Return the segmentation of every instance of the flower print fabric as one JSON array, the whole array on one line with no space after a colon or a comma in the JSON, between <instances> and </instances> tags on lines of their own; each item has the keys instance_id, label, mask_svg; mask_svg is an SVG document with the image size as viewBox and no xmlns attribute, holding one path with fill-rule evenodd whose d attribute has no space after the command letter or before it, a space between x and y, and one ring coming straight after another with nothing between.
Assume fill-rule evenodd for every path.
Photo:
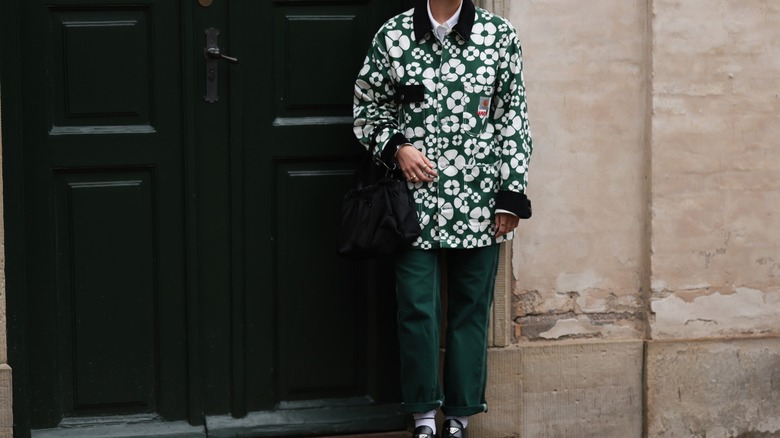
<instances>
[{"instance_id":1,"label":"flower print fabric","mask_svg":"<svg viewBox=\"0 0 780 438\"><path fill-rule=\"evenodd\" d=\"M355 85L354 112L354 131L360 142L367 148L373 138L377 140L376 160L392 161L398 145L410 143L436 165L439 176L432 182L408 183L423 232L413 245L423 249L442 248L473 248L486 246L512 239L514 231L500 237L495 237L494 216L496 209L508 210L522 218L530 217L530 204L524 194L532 146L522 69L522 56L517 34L506 20L485 10L473 7L470 0L465 0L474 16L473 25L465 37L458 32L459 25L440 43L429 29L415 33L415 27L425 20L415 20L415 8L387 21L376 35ZM469 16L461 15L461 21L469 22Z\"/></svg>"}]
</instances>

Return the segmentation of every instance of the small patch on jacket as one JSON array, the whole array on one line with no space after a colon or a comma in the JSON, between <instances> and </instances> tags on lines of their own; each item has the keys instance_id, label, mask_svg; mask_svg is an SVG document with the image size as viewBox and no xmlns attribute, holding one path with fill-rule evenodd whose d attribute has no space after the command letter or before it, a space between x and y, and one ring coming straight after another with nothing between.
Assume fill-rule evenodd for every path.
<instances>
[{"instance_id":1,"label":"small patch on jacket","mask_svg":"<svg viewBox=\"0 0 780 438\"><path fill-rule=\"evenodd\" d=\"M484 96L480 98L480 101L478 109L477 114L479 117L483 118L487 117L490 106L491 97L489 96Z\"/></svg>"}]
</instances>

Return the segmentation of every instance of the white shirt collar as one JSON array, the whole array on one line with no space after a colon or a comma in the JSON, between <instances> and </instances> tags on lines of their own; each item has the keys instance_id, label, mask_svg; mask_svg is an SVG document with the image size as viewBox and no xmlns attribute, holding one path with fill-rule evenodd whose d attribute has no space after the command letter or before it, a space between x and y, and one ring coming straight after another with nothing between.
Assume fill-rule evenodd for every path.
<instances>
[{"instance_id":1,"label":"white shirt collar","mask_svg":"<svg viewBox=\"0 0 780 438\"><path fill-rule=\"evenodd\" d=\"M429 17L434 33L439 40L439 41L443 41L445 37L458 22L460 17L463 4L463 1L461 1L460 5L454 15L443 24L439 23L435 20L431 11L430 4L430 0L428 0L427 4L427 8Z\"/></svg>"}]
</instances>

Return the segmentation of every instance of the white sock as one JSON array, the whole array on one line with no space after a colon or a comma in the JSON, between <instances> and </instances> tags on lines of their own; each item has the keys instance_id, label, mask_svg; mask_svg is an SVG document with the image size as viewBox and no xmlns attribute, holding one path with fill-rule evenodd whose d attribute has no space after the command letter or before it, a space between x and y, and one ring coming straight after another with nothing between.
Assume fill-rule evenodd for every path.
<instances>
[{"instance_id":1,"label":"white sock","mask_svg":"<svg viewBox=\"0 0 780 438\"><path fill-rule=\"evenodd\" d=\"M435 414L437 413L433 410L428 412L412 414L415 422L415 428L422 426L427 426L431 428L434 434L438 431L436 429Z\"/></svg>"},{"instance_id":2,"label":"white sock","mask_svg":"<svg viewBox=\"0 0 780 438\"><path fill-rule=\"evenodd\" d=\"M456 420L461 423L464 429L468 427L468 421L469 423L468 417L446 416L446 420Z\"/></svg>"}]
</instances>

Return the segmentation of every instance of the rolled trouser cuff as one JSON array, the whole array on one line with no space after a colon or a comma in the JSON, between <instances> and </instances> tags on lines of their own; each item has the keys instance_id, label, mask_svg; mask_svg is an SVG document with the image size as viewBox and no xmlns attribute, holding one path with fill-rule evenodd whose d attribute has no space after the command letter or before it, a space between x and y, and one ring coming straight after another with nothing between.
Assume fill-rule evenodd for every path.
<instances>
[{"instance_id":1,"label":"rolled trouser cuff","mask_svg":"<svg viewBox=\"0 0 780 438\"><path fill-rule=\"evenodd\" d=\"M481 413L487 412L487 404L484 403L479 405L474 406L460 407L442 406L442 411L445 415L450 416L466 417Z\"/></svg>"}]
</instances>

